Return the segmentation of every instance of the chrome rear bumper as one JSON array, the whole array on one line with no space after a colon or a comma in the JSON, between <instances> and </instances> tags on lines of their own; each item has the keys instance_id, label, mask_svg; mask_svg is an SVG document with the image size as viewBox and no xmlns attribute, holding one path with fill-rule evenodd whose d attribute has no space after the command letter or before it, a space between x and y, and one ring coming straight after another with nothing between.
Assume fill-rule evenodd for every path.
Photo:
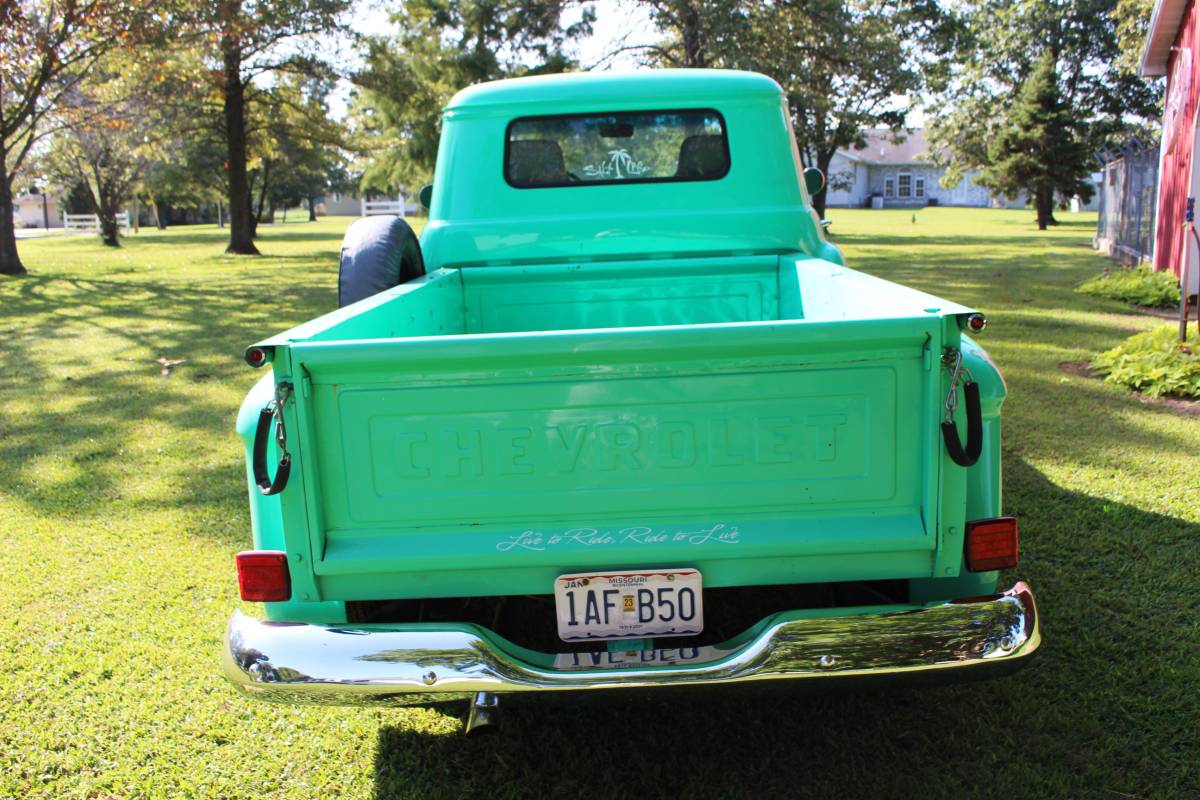
<instances>
[{"instance_id":1,"label":"chrome rear bumper","mask_svg":"<svg viewBox=\"0 0 1200 800\"><path fill-rule=\"evenodd\" d=\"M776 680L837 682L853 678L889 678L933 674L948 678L1019 666L1037 651L1042 641L1033 593L1020 582L1004 594L883 613L803 618L785 612L765 620L752 634L727 649L699 648L691 661L659 666L626 665L603 669L556 665L553 656L523 649L477 626L433 624L332 626L263 622L235 613L228 626L223 658L225 675L243 692L271 701L344 705L392 704L397 705L427 704L483 692L561 691L759 683Z\"/></svg>"}]
</instances>

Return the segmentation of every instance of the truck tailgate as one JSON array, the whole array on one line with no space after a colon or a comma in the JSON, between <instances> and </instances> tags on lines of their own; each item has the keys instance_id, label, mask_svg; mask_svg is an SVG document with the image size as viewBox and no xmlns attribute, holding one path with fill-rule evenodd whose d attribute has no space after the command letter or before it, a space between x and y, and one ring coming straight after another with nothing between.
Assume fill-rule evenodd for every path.
<instances>
[{"instance_id":1,"label":"truck tailgate","mask_svg":"<svg viewBox=\"0 0 1200 800\"><path fill-rule=\"evenodd\" d=\"M306 521L318 591L325 600L547 593L555 576L572 569L663 566L699 567L708 586L930 576L934 562L941 457L936 431L940 410L942 318L933 318L763 322L644 328L296 343L290 349L291 371L300 378L297 407Z\"/></svg>"}]
</instances>

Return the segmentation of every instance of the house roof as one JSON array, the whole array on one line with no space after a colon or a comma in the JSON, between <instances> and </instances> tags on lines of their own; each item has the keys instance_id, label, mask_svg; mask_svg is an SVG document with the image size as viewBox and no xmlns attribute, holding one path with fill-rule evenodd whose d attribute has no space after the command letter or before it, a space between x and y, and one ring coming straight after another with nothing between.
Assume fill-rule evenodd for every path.
<instances>
[{"instance_id":1,"label":"house roof","mask_svg":"<svg viewBox=\"0 0 1200 800\"><path fill-rule=\"evenodd\" d=\"M918 128L902 131L898 134L886 128L873 128L865 130L863 134L866 144L863 148L851 148L839 151L844 157L869 164L884 165L926 164L931 162L927 154L927 143L924 129Z\"/></svg>"},{"instance_id":2,"label":"house roof","mask_svg":"<svg viewBox=\"0 0 1200 800\"><path fill-rule=\"evenodd\" d=\"M1186 0L1156 0L1154 6L1140 65L1141 74L1148 77L1166 75L1172 45L1179 30L1187 4Z\"/></svg>"}]
</instances>

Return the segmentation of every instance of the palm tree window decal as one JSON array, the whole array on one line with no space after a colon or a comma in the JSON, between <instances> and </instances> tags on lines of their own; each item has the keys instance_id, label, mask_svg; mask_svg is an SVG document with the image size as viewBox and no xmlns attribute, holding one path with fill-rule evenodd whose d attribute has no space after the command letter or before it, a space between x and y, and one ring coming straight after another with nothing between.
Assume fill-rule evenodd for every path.
<instances>
[{"instance_id":1,"label":"palm tree window decal","mask_svg":"<svg viewBox=\"0 0 1200 800\"><path fill-rule=\"evenodd\" d=\"M625 149L621 148L607 151L608 160L597 164L590 164L583 167L584 174L591 178L620 180L633 177L641 177L650 171L650 167L643 162L635 159Z\"/></svg>"}]
</instances>

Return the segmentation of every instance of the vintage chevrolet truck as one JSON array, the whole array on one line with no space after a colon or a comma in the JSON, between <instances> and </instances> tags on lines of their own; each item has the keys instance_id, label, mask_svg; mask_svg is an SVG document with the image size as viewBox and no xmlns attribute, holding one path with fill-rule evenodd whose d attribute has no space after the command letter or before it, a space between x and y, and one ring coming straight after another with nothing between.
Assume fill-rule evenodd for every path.
<instances>
[{"instance_id":1,"label":"vintage chevrolet truck","mask_svg":"<svg viewBox=\"0 0 1200 800\"><path fill-rule=\"evenodd\" d=\"M246 448L254 548L236 557L241 597L262 604L264 620L234 612L225 640L224 673L245 693L268 700L340 704L410 704L472 697L469 729L488 723L502 694L788 683L835 686L857 678L966 677L1005 671L1026 662L1042 641L1033 594L1023 582L998 591L998 571L1017 565L1017 524L1001 509L1000 412L1006 389L998 369L966 332L982 331L985 318L974 309L848 269L810 206L820 178L802 168L780 86L762 75L712 70L667 70L624 75L569 75L500 81L463 90L446 106L427 224L419 239L399 217L366 217L350 226L340 259L340 309L247 348L247 362L272 369L248 394L237 424Z\"/></svg>"}]
</instances>

